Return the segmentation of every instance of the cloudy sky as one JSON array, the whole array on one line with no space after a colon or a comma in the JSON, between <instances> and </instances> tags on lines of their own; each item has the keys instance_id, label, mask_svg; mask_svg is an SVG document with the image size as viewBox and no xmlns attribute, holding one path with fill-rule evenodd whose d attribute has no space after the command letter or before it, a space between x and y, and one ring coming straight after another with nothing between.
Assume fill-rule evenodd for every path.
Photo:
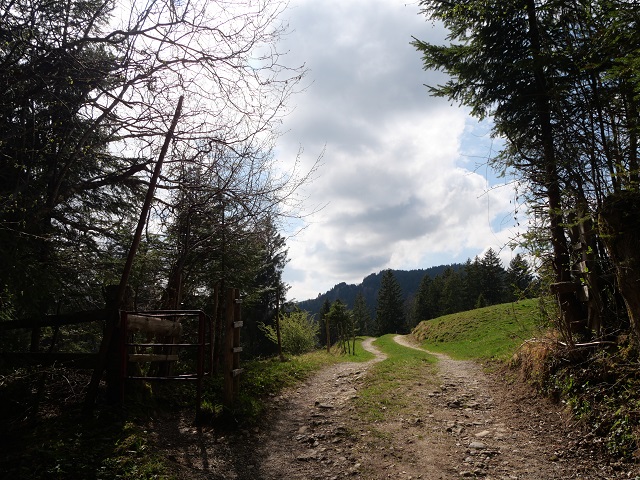
<instances>
[{"instance_id":1,"label":"cloudy sky","mask_svg":"<svg viewBox=\"0 0 640 480\"><path fill-rule=\"evenodd\" d=\"M280 158L293 158L302 146L304 162L309 166L325 151L316 179L305 188L307 209L327 205L308 219L307 227L288 240L290 262L283 277L290 286L289 299L303 300L313 298L341 282L359 284L366 275L388 268L414 269L465 261L483 253L489 246L501 251L503 262L508 262L512 253L504 246L515 234L511 188L498 186L505 180L496 178L486 165L486 160L499 145L488 136L488 125L476 122L467 111L442 99L431 98L425 85L443 82L442 74L423 71L419 54L410 44L412 37L442 43L446 32L420 15L418 4L400 0L292 0L286 15L291 31L283 43L289 64L304 63L309 69L307 89L293 99L294 110L284 122L285 134L277 145Z\"/></svg>"}]
</instances>

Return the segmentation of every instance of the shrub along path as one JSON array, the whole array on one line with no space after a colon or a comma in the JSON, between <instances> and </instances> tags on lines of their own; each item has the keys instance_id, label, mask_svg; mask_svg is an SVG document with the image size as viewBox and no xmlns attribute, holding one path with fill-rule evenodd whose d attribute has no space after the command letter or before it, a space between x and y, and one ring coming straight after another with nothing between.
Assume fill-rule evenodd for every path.
<instances>
[{"instance_id":1,"label":"shrub along path","mask_svg":"<svg viewBox=\"0 0 640 480\"><path fill-rule=\"evenodd\" d=\"M612 462L599 455L599 446L568 422L559 407L533 395L529 389L516 383L507 384L497 375L486 374L480 365L467 361L456 361L438 353L437 369L429 363L405 373L387 389L377 390L384 355L368 340L362 344L376 355L376 359L366 363L341 363L326 368L303 384L275 399L270 413L260 428L222 437L211 430L196 429L183 422L167 432L168 425L154 431L158 436L172 439L162 447L178 479L231 479L248 480L361 478L366 479L445 479L468 478L535 480L562 479L595 480L633 478L640 474L639 466ZM395 336L395 341L409 348L419 349L409 337ZM371 408L377 391L384 391L376 408Z\"/></svg>"}]
</instances>

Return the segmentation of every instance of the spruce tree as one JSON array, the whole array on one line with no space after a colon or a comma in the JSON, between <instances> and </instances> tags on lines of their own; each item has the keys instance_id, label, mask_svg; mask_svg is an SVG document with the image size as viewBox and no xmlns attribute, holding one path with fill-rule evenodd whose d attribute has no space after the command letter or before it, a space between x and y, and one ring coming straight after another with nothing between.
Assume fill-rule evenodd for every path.
<instances>
[{"instance_id":1,"label":"spruce tree","mask_svg":"<svg viewBox=\"0 0 640 480\"><path fill-rule=\"evenodd\" d=\"M433 281L429 283L427 294L427 303L430 307L431 318L436 318L442 315L444 311L442 298L443 300L444 279L442 273L434 277Z\"/></svg>"},{"instance_id":2,"label":"spruce tree","mask_svg":"<svg viewBox=\"0 0 640 480\"><path fill-rule=\"evenodd\" d=\"M358 334L368 336L374 334L371 316L363 294L360 290L356 296L354 306L352 311Z\"/></svg>"},{"instance_id":3,"label":"spruce tree","mask_svg":"<svg viewBox=\"0 0 640 480\"><path fill-rule=\"evenodd\" d=\"M404 333L406 330L406 320L403 305L403 297L401 289L394 275L392 270L386 270L383 274L381 280L381 285L378 296L376 311L376 327L378 335L383 335L389 333Z\"/></svg>"},{"instance_id":4,"label":"spruce tree","mask_svg":"<svg viewBox=\"0 0 640 480\"><path fill-rule=\"evenodd\" d=\"M430 302L429 295L429 290L433 281L429 275L425 274L419 285L418 290L414 299L413 307L411 315L412 319L412 326L416 325L422 321L434 318L434 310L433 306Z\"/></svg>"},{"instance_id":5,"label":"spruce tree","mask_svg":"<svg viewBox=\"0 0 640 480\"><path fill-rule=\"evenodd\" d=\"M529 264L519 252L510 262L506 275L507 295L510 300L516 300L520 298L529 298L533 296L533 292L531 290L531 285L533 281L533 276Z\"/></svg>"},{"instance_id":6,"label":"spruce tree","mask_svg":"<svg viewBox=\"0 0 640 480\"><path fill-rule=\"evenodd\" d=\"M487 305L495 305L506 301L505 276L505 272L500 259L495 251L490 247L483 257L480 263L481 265L482 293L486 301Z\"/></svg>"},{"instance_id":7,"label":"spruce tree","mask_svg":"<svg viewBox=\"0 0 640 480\"><path fill-rule=\"evenodd\" d=\"M468 259L463 269L464 273L463 287L464 291L463 296L464 306L464 310L470 310L475 308L479 297L482 293L481 267L479 258L476 256L473 261Z\"/></svg>"},{"instance_id":8,"label":"spruce tree","mask_svg":"<svg viewBox=\"0 0 640 480\"><path fill-rule=\"evenodd\" d=\"M350 340L353 336L354 332L353 317L351 313L347 308L346 304L338 299L331 304L329 311L324 318L336 331L336 336L332 340L340 346L342 353L351 353L351 345Z\"/></svg>"},{"instance_id":9,"label":"spruce tree","mask_svg":"<svg viewBox=\"0 0 640 480\"><path fill-rule=\"evenodd\" d=\"M325 298L325 300L319 313L320 318L319 319L319 342L321 346L330 347L331 341L331 324L328 329L327 326L329 319L328 315L330 311L331 305L328 299Z\"/></svg>"},{"instance_id":10,"label":"spruce tree","mask_svg":"<svg viewBox=\"0 0 640 480\"><path fill-rule=\"evenodd\" d=\"M443 273L443 286L441 304L443 309L442 314L449 314L464 310L463 298L462 294L463 288L463 283L460 275L449 266Z\"/></svg>"},{"instance_id":11,"label":"spruce tree","mask_svg":"<svg viewBox=\"0 0 640 480\"><path fill-rule=\"evenodd\" d=\"M501 172L510 169L524 180L530 209L541 228L535 230L534 249L553 270L550 283L560 309L560 330L567 333L569 343L573 342L570 332L600 329L600 311L609 308L615 311L615 300L600 295L606 278L595 278L613 262L623 275L635 271L626 267L637 249L620 260L597 244L603 239L615 238L622 229L612 232L598 232L598 222L606 221L606 201L628 191L639 197L639 161L638 53L640 42L637 25L638 2L613 0L581 2L542 2L531 0L467 0L456 2L445 0L419 0L428 20L442 22L448 31L447 44L437 45L417 40L413 44L422 52L425 69L440 70L449 76L444 85L430 87L432 93L469 107L473 115L481 119L491 116L494 134L506 139L505 147L492 161ZM575 287L585 282L589 292L586 312ZM637 288L624 292L624 282L620 282L620 291L627 302L636 296ZM630 311L636 334L640 339L640 323ZM573 268L583 261L583 271ZM496 301L487 297L488 304Z\"/></svg>"}]
</instances>

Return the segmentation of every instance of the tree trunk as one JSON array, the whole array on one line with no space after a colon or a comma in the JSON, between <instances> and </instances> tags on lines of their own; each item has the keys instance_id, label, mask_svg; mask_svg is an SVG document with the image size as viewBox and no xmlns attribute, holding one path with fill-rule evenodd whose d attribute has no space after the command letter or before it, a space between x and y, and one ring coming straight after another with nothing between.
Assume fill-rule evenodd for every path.
<instances>
[{"instance_id":1,"label":"tree trunk","mask_svg":"<svg viewBox=\"0 0 640 480\"><path fill-rule=\"evenodd\" d=\"M576 282L578 299L586 307L587 331L588 336L594 336L598 337L601 333L603 319L604 303L602 292L605 287L602 275L602 269L596 252L601 251L601 247L598 242L598 238L595 223L591 214L584 195L581 191L577 196L577 204L575 216L569 219L570 226L568 231L575 259L574 267L580 278L580 283Z\"/></svg>"},{"instance_id":2,"label":"tree trunk","mask_svg":"<svg viewBox=\"0 0 640 480\"><path fill-rule=\"evenodd\" d=\"M540 36L537 23L537 14L534 0L527 0L526 5L532 54L534 61L534 72L536 91L536 96L535 100L541 132L544 162L544 186L546 190L549 204L548 208L550 237L553 250L553 266L557 283L565 285L572 281L570 265L570 256L563 225L562 194L560 187L560 179L558 174L551 114L549 85L543 67ZM585 319L575 291L559 288L555 292L559 304L568 342L573 343L571 332L586 327Z\"/></svg>"},{"instance_id":3,"label":"tree trunk","mask_svg":"<svg viewBox=\"0 0 640 480\"><path fill-rule=\"evenodd\" d=\"M600 233L606 248L615 267L618 287L624 300L632 329L637 341L640 342L640 193L627 191L611 195L604 200L599 219Z\"/></svg>"}]
</instances>

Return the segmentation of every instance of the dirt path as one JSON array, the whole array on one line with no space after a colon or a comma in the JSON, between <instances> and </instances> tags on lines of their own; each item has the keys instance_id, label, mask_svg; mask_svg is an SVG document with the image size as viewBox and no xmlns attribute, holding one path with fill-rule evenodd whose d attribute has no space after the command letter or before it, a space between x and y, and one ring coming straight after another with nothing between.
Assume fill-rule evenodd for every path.
<instances>
[{"instance_id":1,"label":"dirt path","mask_svg":"<svg viewBox=\"0 0 640 480\"><path fill-rule=\"evenodd\" d=\"M354 402L368 369L384 357L371 344L371 338L362 345L376 354L376 359L366 363L342 363L326 368L295 389L274 400L274 406L261 428L224 437L212 431L196 429L184 422L175 424L172 431L167 431L167 422L163 420L153 432L171 440L165 448L167 458L172 461L178 478L193 480L218 480L334 479L347 478L378 479L450 479L478 477L497 480L529 480L574 479L595 480L635 478L640 471L623 464L608 464L601 460L590 438L581 435L567 423L558 407L532 395L528 389L502 383L499 378L484 373L482 367L472 362L455 361L438 354L437 377L405 383L398 388L398 394L410 407L393 412L373 424L364 424L356 412ZM418 350L409 337L397 336L396 342Z\"/></svg>"}]
</instances>

